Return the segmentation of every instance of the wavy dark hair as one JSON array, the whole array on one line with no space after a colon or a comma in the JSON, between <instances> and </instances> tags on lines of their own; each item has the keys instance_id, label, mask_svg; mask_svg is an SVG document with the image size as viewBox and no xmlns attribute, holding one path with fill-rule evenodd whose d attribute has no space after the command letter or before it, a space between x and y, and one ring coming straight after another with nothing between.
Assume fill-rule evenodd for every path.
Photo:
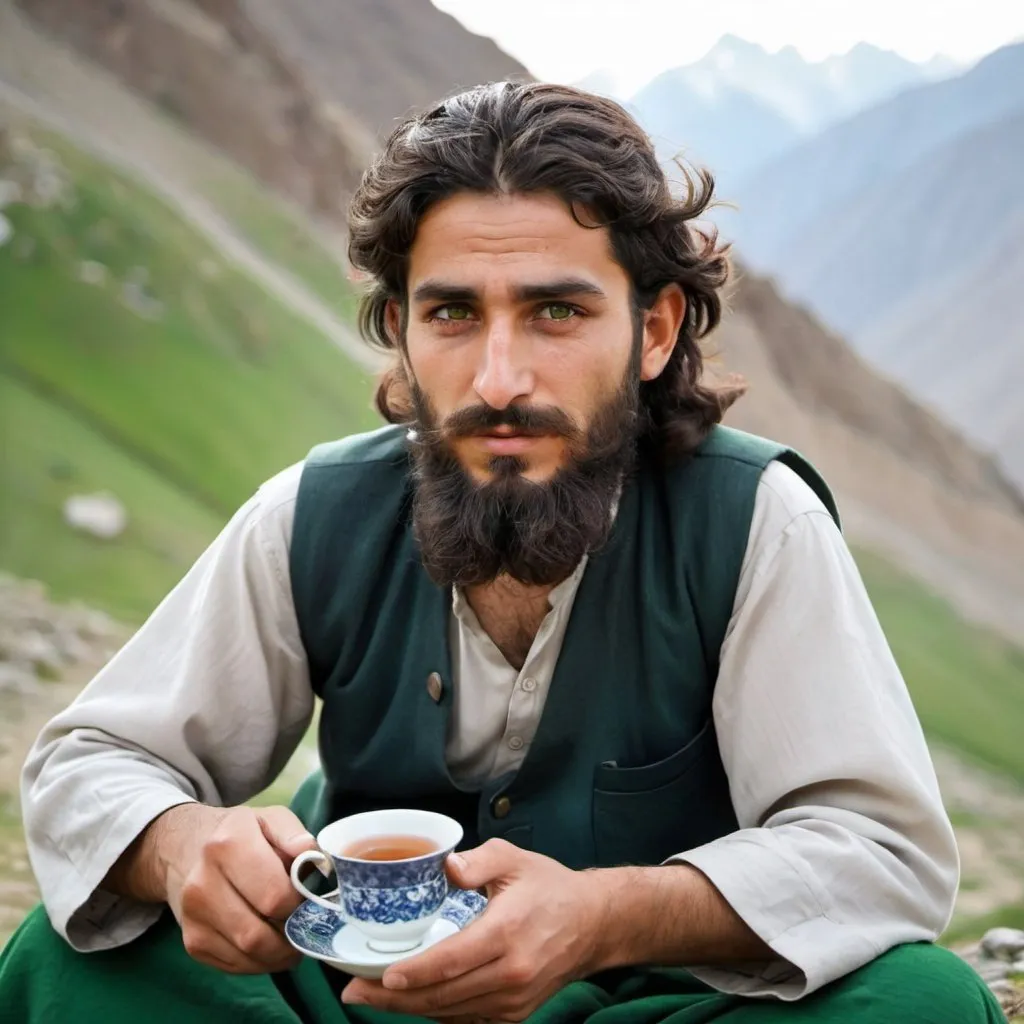
<instances>
[{"instance_id":1,"label":"wavy dark hair","mask_svg":"<svg viewBox=\"0 0 1024 1024\"><path fill-rule=\"evenodd\" d=\"M432 204L461 192L504 194L552 193L560 196L581 225L609 229L614 256L630 277L635 313L650 307L666 284L677 283L686 296L686 312L672 356L659 378L640 384L640 434L667 456L684 456L693 451L745 387L734 380L716 387L705 381L701 340L720 322L723 291L729 275L728 246L719 243L716 231L694 225L712 204L713 175L678 164L684 184L681 196L673 195L648 136L626 110L613 101L565 85L499 82L461 92L398 125L363 177L351 203L348 222L350 263L373 281L360 306L359 328L367 341L391 352L399 342L387 330L387 301L396 299L405 310L408 255L421 217ZM382 377L376 395L376 407L389 423L408 422L413 418L408 382L400 359Z\"/></svg>"}]
</instances>

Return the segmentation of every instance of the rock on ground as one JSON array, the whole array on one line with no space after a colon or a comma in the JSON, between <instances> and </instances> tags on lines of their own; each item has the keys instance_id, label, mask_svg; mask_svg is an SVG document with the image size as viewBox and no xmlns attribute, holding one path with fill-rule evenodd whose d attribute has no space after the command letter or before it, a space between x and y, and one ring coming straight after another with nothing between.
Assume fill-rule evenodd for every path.
<instances>
[{"instance_id":1,"label":"rock on ground","mask_svg":"<svg viewBox=\"0 0 1024 1024\"><path fill-rule=\"evenodd\" d=\"M978 973L998 999L1010 1019L1016 1019L1016 1014L1024 1014L1024 959L1024 930L1008 928L995 928L988 931L980 941L957 951Z\"/></svg>"}]
</instances>

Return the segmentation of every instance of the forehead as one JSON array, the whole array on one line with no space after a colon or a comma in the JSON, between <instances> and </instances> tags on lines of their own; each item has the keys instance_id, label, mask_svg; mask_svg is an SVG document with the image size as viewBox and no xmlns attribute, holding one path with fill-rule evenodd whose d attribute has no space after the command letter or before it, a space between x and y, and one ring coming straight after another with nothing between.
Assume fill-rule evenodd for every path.
<instances>
[{"instance_id":1,"label":"forehead","mask_svg":"<svg viewBox=\"0 0 1024 1024\"><path fill-rule=\"evenodd\" d=\"M418 281L430 278L487 290L553 276L590 278L608 292L628 288L628 275L613 258L608 229L584 227L577 222L562 199L552 195L485 195L464 192L435 204L421 219L410 253L408 289L411 294Z\"/></svg>"}]
</instances>

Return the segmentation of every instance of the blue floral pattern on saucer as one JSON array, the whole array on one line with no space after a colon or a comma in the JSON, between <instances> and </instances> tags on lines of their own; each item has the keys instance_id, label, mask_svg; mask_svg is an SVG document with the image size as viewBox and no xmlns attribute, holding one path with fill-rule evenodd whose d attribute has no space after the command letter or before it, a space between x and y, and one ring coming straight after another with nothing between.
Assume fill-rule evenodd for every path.
<instances>
[{"instance_id":1,"label":"blue floral pattern on saucer","mask_svg":"<svg viewBox=\"0 0 1024 1024\"><path fill-rule=\"evenodd\" d=\"M358 930L344 921L342 917L310 900L305 901L291 914L285 925L285 936L294 948L304 954L326 962L335 967L359 977L379 978L387 966L394 962L421 952L430 946L464 928L483 913L487 905L487 899L475 891L452 889L444 901L438 920L419 947L408 952L387 954L371 950ZM328 899L336 895L336 891L326 895Z\"/></svg>"}]
</instances>

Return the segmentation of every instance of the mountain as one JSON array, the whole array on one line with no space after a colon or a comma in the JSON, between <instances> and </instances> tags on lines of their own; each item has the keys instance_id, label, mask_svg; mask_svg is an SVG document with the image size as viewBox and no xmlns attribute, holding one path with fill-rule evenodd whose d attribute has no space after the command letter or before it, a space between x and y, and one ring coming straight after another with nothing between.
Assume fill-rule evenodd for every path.
<instances>
[{"instance_id":1,"label":"mountain","mask_svg":"<svg viewBox=\"0 0 1024 1024\"><path fill-rule=\"evenodd\" d=\"M471 33L426 0L350 0L337 4L313 0L141 0L131 3L90 4L72 0L14 0L39 26L93 59L189 129L253 171L260 180L323 215L337 219L371 152L394 119L416 106L436 99L457 88L493 79L526 76L526 70L489 39Z\"/></svg>"},{"instance_id":2,"label":"mountain","mask_svg":"<svg viewBox=\"0 0 1024 1024\"><path fill-rule=\"evenodd\" d=\"M824 321L844 334L871 362L941 413L983 447L996 452L1017 483L1024 483L1024 404L1024 347L1022 343L1024 259L1020 242L1024 220L1024 194L1020 187L1020 168L1024 159L1024 44L997 51L961 78L919 88L836 126L764 170L740 189L740 211L732 223L739 247L754 266L773 276L785 293L808 304Z\"/></svg>"},{"instance_id":3,"label":"mountain","mask_svg":"<svg viewBox=\"0 0 1024 1024\"><path fill-rule=\"evenodd\" d=\"M727 421L742 428L782 439L807 454L820 466L839 496L848 534L855 542L869 546L928 581L939 592L956 595L959 607L1020 637L1024 635L1024 500L991 459L984 458L938 417L919 406L901 387L889 382L808 311L782 298L770 281L740 266L729 303L729 312L710 346L719 358L711 363L713 372L739 371L750 381L750 392L729 411Z\"/></svg>"},{"instance_id":4,"label":"mountain","mask_svg":"<svg viewBox=\"0 0 1024 1024\"><path fill-rule=\"evenodd\" d=\"M942 73L947 63L940 58L926 65L917 65L893 53L862 42L846 53L817 62L806 61L792 45L773 53L733 35L726 35L699 61L661 73L630 100L649 131L663 141L664 150L683 149L711 167L729 194L731 185L793 147L799 140L853 113Z\"/></svg>"},{"instance_id":5,"label":"mountain","mask_svg":"<svg viewBox=\"0 0 1024 1024\"><path fill-rule=\"evenodd\" d=\"M999 121L1024 106L1024 43L998 49L960 77L919 86L833 126L804 141L742 183L733 197L741 209L736 221L736 237L748 262L776 274L785 264L787 245L796 249L815 218L842 207L863 190L911 167L932 151L955 141L965 133Z\"/></svg>"},{"instance_id":6,"label":"mountain","mask_svg":"<svg viewBox=\"0 0 1024 1024\"><path fill-rule=\"evenodd\" d=\"M629 105L653 139L665 164L680 153L689 161L712 168L725 196L747 174L791 148L800 137L799 131L782 115L761 99L747 91L700 76L690 76L685 68L662 73L635 95Z\"/></svg>"}]
</instances>

